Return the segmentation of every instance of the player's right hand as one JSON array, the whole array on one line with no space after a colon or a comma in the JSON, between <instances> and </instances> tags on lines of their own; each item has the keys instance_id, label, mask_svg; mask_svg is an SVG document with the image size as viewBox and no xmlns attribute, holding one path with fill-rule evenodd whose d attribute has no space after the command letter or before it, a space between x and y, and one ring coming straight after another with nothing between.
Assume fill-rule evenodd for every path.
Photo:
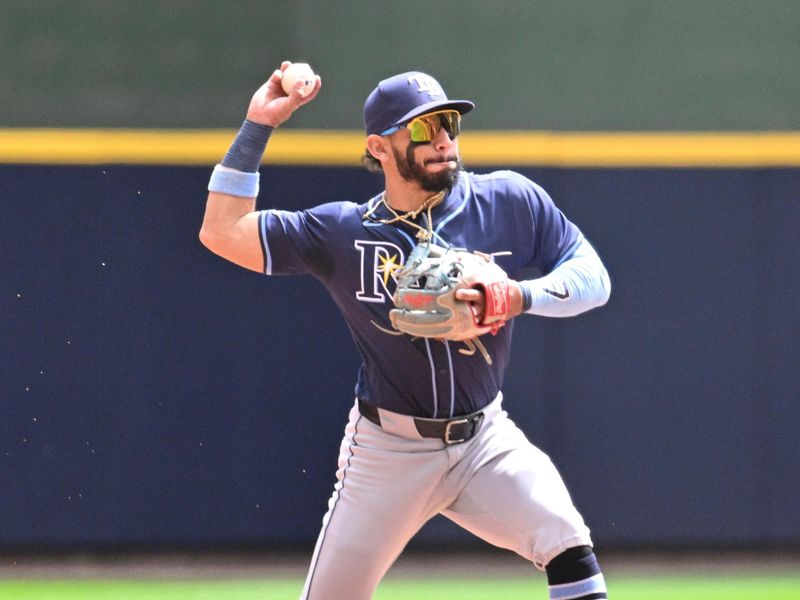
<instances>
[{"instance_id":1,"label":"player's right hand","mask_svg":"<svg viewBox=\"0 0 800 600\"><path fill-rule=\"evenodd\" d=\"M273 127L277 127L289 118L295 110L314 99L321 88L321 79L317 74L315 88L305 97L301 96L299 87L287 95L282 88L281 81L281 75L292 63L288 61L284 61L279 69L274 71L266 82L256 91L251 100L247 113L247 118L252 121Z\"/></svg>"}]
</instances>

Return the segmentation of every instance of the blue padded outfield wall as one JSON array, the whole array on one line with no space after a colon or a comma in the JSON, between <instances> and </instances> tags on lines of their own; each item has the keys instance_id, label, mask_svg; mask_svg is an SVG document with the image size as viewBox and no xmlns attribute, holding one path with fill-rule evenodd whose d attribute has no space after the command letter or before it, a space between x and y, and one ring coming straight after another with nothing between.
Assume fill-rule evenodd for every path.
<instances>
[{"instance_id":1,"label":"blue padded outfield wall","mask_svg":"<svg viewBox=\"0 0 800 600\"><path fill-rule=\"evenodd\" d=\"M269 278L233 267L204 250L197 239L210 167L201 167L0 165L0 539L0 549L152 548L312 546L332 488L338 445L351 399L358 359L345 327L321 286L310 277ZM795 168L689 169L524 168L523 172L542 184L599 249L613 277L612 299L607 307L570 320L523 318L515 322L515 350L506 386L506 407L536 442L553 456L602 547L800 545L800 326L797 228L800 223L800 170ZM298 208L338 199L361 200L379 190L381 180L357 168L263 167L260 207ZM472 538L441 521L423 530L416 545Z\"/></svg>"},{"instance_id":2,"label":"blue padded outfield wall","mask_svg":"<svg viewBox=\"0 0 800 600\"><path fill-rule=\"evenodd\" d=\"M363 200L380 190L382 180L359 169L363 100L381 78L410 70L428 71L455 98L471 98L477 107L464 121L461 151L476 172L511 164L543 185L596 246L610 269L614 291L607 307L569 320L517 319L514 352L505 388L507 409L560 468L599 545L607 548L800 547L800 251L796 240L800 217L800 3L783 0L554 2L550 0L350 2L307 0L158 2L151 0L5 2L0 25L0 550L311 548L326 508L358 363L348 331L318 281L301 277L269 278L225 264L198 243L208 176L240 124L252 93L282 59L310 62L325 81L320 95L270 141L259 206L292 209L340 199ZM414 543L481 544L439 518Z\"/></svg>"}]
</instances>

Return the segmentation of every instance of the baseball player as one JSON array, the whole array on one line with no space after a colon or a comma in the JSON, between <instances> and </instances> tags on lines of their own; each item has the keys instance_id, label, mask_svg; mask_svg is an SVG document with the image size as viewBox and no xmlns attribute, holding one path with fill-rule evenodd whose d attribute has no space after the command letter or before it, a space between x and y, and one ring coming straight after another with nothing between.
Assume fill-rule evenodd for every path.
<instances>
[{"instance_id":1,"label":"baseball player","mask_svg":"<svg viewBox=\"0 0 800 600\"><path fill-rule=\"evenodd\" d=\"M449 99L436 79L418 71L383 79L365 100L365 166L384 175L384 192L361 203L335 202L300 211L256 210L260 163L270 134L300 107L314 99L322 87L318 76L313 91L303 97L300 82L287 94L281 87L282 72L291 64L285 61L254 94L244 123L230 149L212 174L200 239L213 252L241 266L268 275L309 273L323 283L342 313L363 361L356 378L355 395L340 448L337 477L301 596L302 600L365 600L371 598L379 582L414 534L433 516L441 514L495 546L512 550L546 571L551 599L606 599L604 579L592 549L591 535L550 458L529 442L503 409L501 389L511 342L514 317L523 313L554 317L571 316L605 304L611 291L608 276L595 250L540 186L511 170L479 175L463 170L458 145L462 116L475 107L471 101ZM444 319L457 333L406 335ZM440 295L455 280L456 286L447 309ZM483 257L476 267L455 249ZM453 327L454 304L468 308ZM400 283L410 299L404 304L398 300ZM470 284L457 283L472 269ZM435 267L421 275L426 260Z\"/></svg>"}]
</instances>

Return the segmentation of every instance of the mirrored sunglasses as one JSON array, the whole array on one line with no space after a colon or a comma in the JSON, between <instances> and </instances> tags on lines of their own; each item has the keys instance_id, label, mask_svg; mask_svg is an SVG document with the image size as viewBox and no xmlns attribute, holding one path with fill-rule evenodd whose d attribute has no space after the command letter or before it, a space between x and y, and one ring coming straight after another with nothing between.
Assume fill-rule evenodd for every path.
<instances>
[{"instance_id":1,"label":"mirrored sunglasses","mask_svg":"<svg viewBox=\"0 0 800 600\"><path fill-rule=\"evenodd\" d=\"M459 112L455 110L443 110L422 115L413 119L405 124L393 127L384 131L379 135L388 135L397 131L402 128L409 128L411 142L429 142L434 139L443 127L452 140L460 134L460 128L461 116Z\"/></svg>"}]
</instances>

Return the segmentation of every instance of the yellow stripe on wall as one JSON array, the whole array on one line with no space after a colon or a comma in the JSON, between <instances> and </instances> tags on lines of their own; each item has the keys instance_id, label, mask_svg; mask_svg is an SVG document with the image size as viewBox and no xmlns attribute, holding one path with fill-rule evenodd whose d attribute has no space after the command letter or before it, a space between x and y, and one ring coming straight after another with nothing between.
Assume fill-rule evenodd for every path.
<instances>
[{"instance_id":1,"label":"yellow stripe on wall","mask_svg":"<svg viewBox=\"0 0 800 600\"><path fill-rule=\"evenodd\" d=\"M467 165L510 166L613 167L800 167L800 132L672 133L602 133L491 131L471 131L460 137L461 152ZM0 164L129 164L214 165L221 159L235 135L235 130L0 129ZM361 132L283 129L274 133L264 164L343 166L357 166L364 147L364 136Z\"/></svg>"},{"instance_id":2,"label":"yellow stripe on wall","mask_svg":"<svg viewBox=\"0 0 800 600\"><path fill-rule=\"evenodd\" d=\"M590 133L482 132L472 136L465 136L462 145L462 154L470 163L492 165L535 165L575 167L734 167L781 166L800 166L800 133Z\"/></svg>"}]
</instances>

